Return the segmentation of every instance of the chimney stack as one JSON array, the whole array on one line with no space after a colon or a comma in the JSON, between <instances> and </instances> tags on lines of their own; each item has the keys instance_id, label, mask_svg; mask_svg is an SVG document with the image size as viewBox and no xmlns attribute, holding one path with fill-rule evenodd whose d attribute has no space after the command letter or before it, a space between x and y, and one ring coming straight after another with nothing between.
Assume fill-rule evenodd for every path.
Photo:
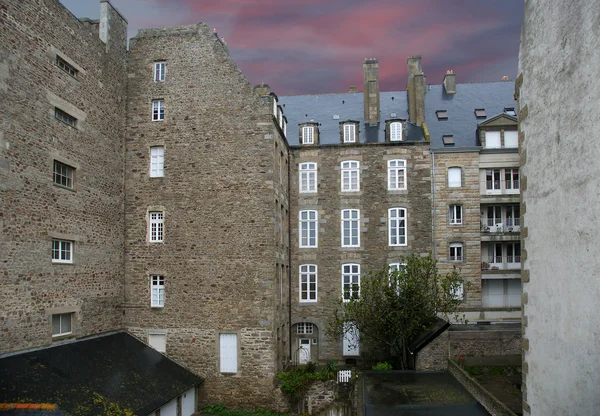
<instances>
[{"instance_id":1,"label":"chimney stack","mask_svg":"<svg viewBox=\"0 0 600 416\"><path fill-rule=\"evenodd\" d=\"M271 91L270 88L269 84L263 83L260 84L255 86L254 88L257 93L261 96L265 96L270 94Z\"/></svg>"},{"instance_id":2,"label":"chimney stack","mask_svg":"<svg viewBox=\"0 0 600 416\"><path fill-rule=\"evenodd\" d=\"M422 125L425 120L424 113L425 112L424 97L426 90L426 81L421 66L421 58L420 54L415 56L410 56L407 61L408 71L408 80L407 89L409 108L409 121L418 125Z\"/></svg>"},{"instance_id":3,"label":"chimney stack","mask_svg":"<svg viewBox=\"0 0 600 416\"><path fill-rule=\"evenodd\" d=\"M378 78L378 61L373 58L371 59L365 59L363 64L364 78L364 120L371 126L375 126L379 123L380 113L379 81Z\"/></svg>"},{"instance_id":4,"label":"chimney stack","mask_svg":"<svg viewBox=\"0 0 600 416\"><path fill-rule=\"evenodd\" d=\"M444 89L446 94L456 94L456 76L453 71L454 70L447 70L443 80Z\"/></svg>"}]
</instances>

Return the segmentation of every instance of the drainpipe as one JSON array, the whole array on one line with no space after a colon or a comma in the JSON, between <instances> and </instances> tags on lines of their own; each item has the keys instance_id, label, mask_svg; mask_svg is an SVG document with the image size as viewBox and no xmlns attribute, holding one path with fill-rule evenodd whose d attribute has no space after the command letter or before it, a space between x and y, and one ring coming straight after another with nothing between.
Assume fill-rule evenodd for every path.
<instances>
[{"instance_id":1,"label":"drainpipe","mask_svg":"<svg viewBox=\"0 0 600 416\"><path fill-rule=\"evenodd\" d=\"M431 176L432 198L432 212L433 234L433 259L436 260L436 248L437 244L436 239L436 226L435 203L435 154L433 150L431 150Z\"/></svg>"},{"instance_id":2,"label":"drainpipe","mask_svg":"<svg viewBox=\"0 0 600 416\"><path fill-rule=\"evenodd\" d=\"M289 336L288 340L289 348L289 360L292 361L292 308L291 301L292 297L291 276L292 265L291 261L292 257L291 252L291 215L292 217L290 192L291 186L291 159L290 157L291 153L288 146L288 182L287 186L288 206L288 276L288 324ZM287 137L286 142L287 144Z\"/></svg>"}]
</instances>

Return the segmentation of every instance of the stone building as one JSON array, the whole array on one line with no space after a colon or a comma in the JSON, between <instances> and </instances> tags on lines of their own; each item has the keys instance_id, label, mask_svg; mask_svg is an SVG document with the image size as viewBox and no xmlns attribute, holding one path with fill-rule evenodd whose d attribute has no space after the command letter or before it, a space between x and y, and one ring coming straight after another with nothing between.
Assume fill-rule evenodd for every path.
<instances>
[{"instance_id":1,"label":"stone building","mask_svg":"<svg viewBox=\"0 0 600 416\"><path fill-rule=\"evenodd\" d=\"M600 62L600 0L572 3L565 1L545 2L528 0L525 4L516 92L519 99L519 136L523 187L522 201L523 229L523 415L590 415L600 413L600 360L600 333L596 310L600 291L598 245L600 155L599 136L600 84L598 73Z\"/></svg>"}]
</instances>

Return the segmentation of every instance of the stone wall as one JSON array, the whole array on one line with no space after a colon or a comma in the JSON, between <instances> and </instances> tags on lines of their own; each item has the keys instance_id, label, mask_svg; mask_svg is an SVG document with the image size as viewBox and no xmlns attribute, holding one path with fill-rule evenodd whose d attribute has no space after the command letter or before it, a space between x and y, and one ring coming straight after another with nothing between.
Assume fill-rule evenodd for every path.
<instances>
[{"instance_id":1,"label":"stone wall","mask_svg":"<svg viewBox=\"0 0 600 416\"><path fill-rule=\"evenodd\" d=\"M302 321L310 322L317 326L320 336L317 344L311 347L313 361L332 359L342 360L342 342L333 342L324 336L328 321L342 294L342 265L346 263L359 263L363 277L367 272L379 270L390 263L399 263L402 257L412 254L425 255L431 252L431 162L428 142L399 142L365 145L340 145L306 148L294 148L290 192L294 207L291 216L291 240L293 257L291 271L292 301L292 324ZM299 210L318 210L318 248L299 248L298 218ZM341 213L342 209L360 209L360 248L344 248L341 243ZM388 209L395 207L407 208L407 246L388 246ZM299 283L299 268L300 264L316 264L318 268L318 285L317 302L307 303L300 302ZM407 190L387 191L387 160L405 159L407 164ZM346 160L360 161L360 192L341 192L341 178L340 163ZM318 166L317 193L299 193L298 165L303 162L316 162ZM293 348L297 348L298 340L296 335L292 341Z\"/></svg>"},{"instance_id":2,"label":"stone wall","mask_svg":"<svg viewBox=\"0 0 600 416\"><path fill-rule=\"evenodd\" d=\"M520 328L513 330L501 330L495 331L491 330L479 331L467 330L469 331L449 330L449 357L455 358L461 355L466 357L473 356L491 356L514 355L521 355L522 339Z\"/></svg>"},{"instance_id":3,"label":"stone wall","mask_svg":"<svg viewBox=\"0 0 600 416\"><path fill-rule=\"evenodd\" d=\"M90 335L122 328L123 278L124 193L123 182L126 88L126 37L127 23L109 3L103 3L103 22L109 27L106 44L99 39L99 21L80 21L56 0L5 0L0 18L0 186L0 271L2 283L0 317L0 353L47 345L68 338ZM70 240L73 245L73 263L52 263L52 239ZM72 313L72 334L58 338L52 338L51 314ZM53 165L55 160L75 169L72 189L53 184ZM55 118L55 106L77 118L73 127ZM72 75L57 65L57 55L76 70Z\"/></svg>"},{"instance_id":4,"label":"stone wall","mask_svg":"<svg viewBox=\"0 0 600 416\"><path fill-rule=\"evenodd\" d=\"M448 365L449 331L446 330L430 343L417 353L417 356L415 369L421 371L426 370L430 371L437 370L446 370Z\"/></svg>"},{"instance_id":5,"label":"stone wall","mask_svg":"<svg viewBox=\"0 0 600 416\"><path fill-rule=\"evenodd\" d=\"M126 188L126 244L125 317L127 329L146 342L151 332L166 333L166 354L205 378L202 401L246 408L274 406L273 379L276 369L276 305L280 302L281 264L287 265L285 223L288 153L272 114L272 104L263 101L232 61L220 40L204 23L196 25L143 30L130 41L128 123L125 184ZM220 333L235 333L237 337L237 373L220 372L219 343ZM150 307L150 278L155 274L165 276L165 307ZM148 211L162 211L164 216L164 238L162 242L149 242ZM149 178L151 146L164 147L164 176ZM161 121L152 121L152 99L164 99L165 118ZM154 82L153 71L155 61L165 61L166 74L164 82Z\"/></svg>"}]
</instances>

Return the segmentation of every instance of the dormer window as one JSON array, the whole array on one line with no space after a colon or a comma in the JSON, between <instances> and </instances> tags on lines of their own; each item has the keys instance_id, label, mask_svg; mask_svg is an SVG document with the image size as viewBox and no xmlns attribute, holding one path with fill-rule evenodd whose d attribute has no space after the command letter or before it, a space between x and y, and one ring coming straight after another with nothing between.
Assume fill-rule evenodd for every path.
<instances>
[{"instance_id":1,"label":"dormer window","mask_svg":"<svg viewBox=\"0 0 600 416\"><path fill-rule=\"evenodd\" d=\"M437 118L441 121L442 120L448 120L448 115L447 110L437 110L436 113Z\"/></svg>"},{"instance_id":2,"label":"dormer window","mask_svg":"<svg viewBox=\"0 0 600 416\"><path fill-rule=\"evenodd\" d=\"M314 144L314 126L305 126L303 127L302 128L302 144Z\"/></svg>"},{"instance_id":3,"label":"dormer window","mask_svg":"<svg viewBox=\"0 0 600 416\"><path fill-rule=\"evenodd\" d=\"M351 123L345 123L343 126L343 139L344 143L352 143L356 142L355 128L355 124Z\"/></svg>"},{"instance_id":4,"label":"dormer window","mask_svg":"<svg viewBox=\"0 0 600 416\"><path fill-rule=\"evenodd\" d=\"M511 116L516 117L516 112L514 108L515 107L506 107L505 106L504 111L506 114Z\"/></svg>"},{"instance_id":5,"label":"dormer window","mask_svg":"<svg viewBox=\"0 0 600 416\"><path fill-rule=\"evenodd\" d=\"M474 113L475 113L476 118L486 118L486 110L482 108L478 109L475 109Z\"/></svg>"},{"instance_id":6,"label":"dormer window","mask_svg":"<svg viewBox=\"0 0 600 416\"><path fill-rule=\"evenodd\" d=\"M394 122L390 122L390 141L401 141L403 140L402 133L402 123L398 121Z\"/></svg>"}]
</instances>

